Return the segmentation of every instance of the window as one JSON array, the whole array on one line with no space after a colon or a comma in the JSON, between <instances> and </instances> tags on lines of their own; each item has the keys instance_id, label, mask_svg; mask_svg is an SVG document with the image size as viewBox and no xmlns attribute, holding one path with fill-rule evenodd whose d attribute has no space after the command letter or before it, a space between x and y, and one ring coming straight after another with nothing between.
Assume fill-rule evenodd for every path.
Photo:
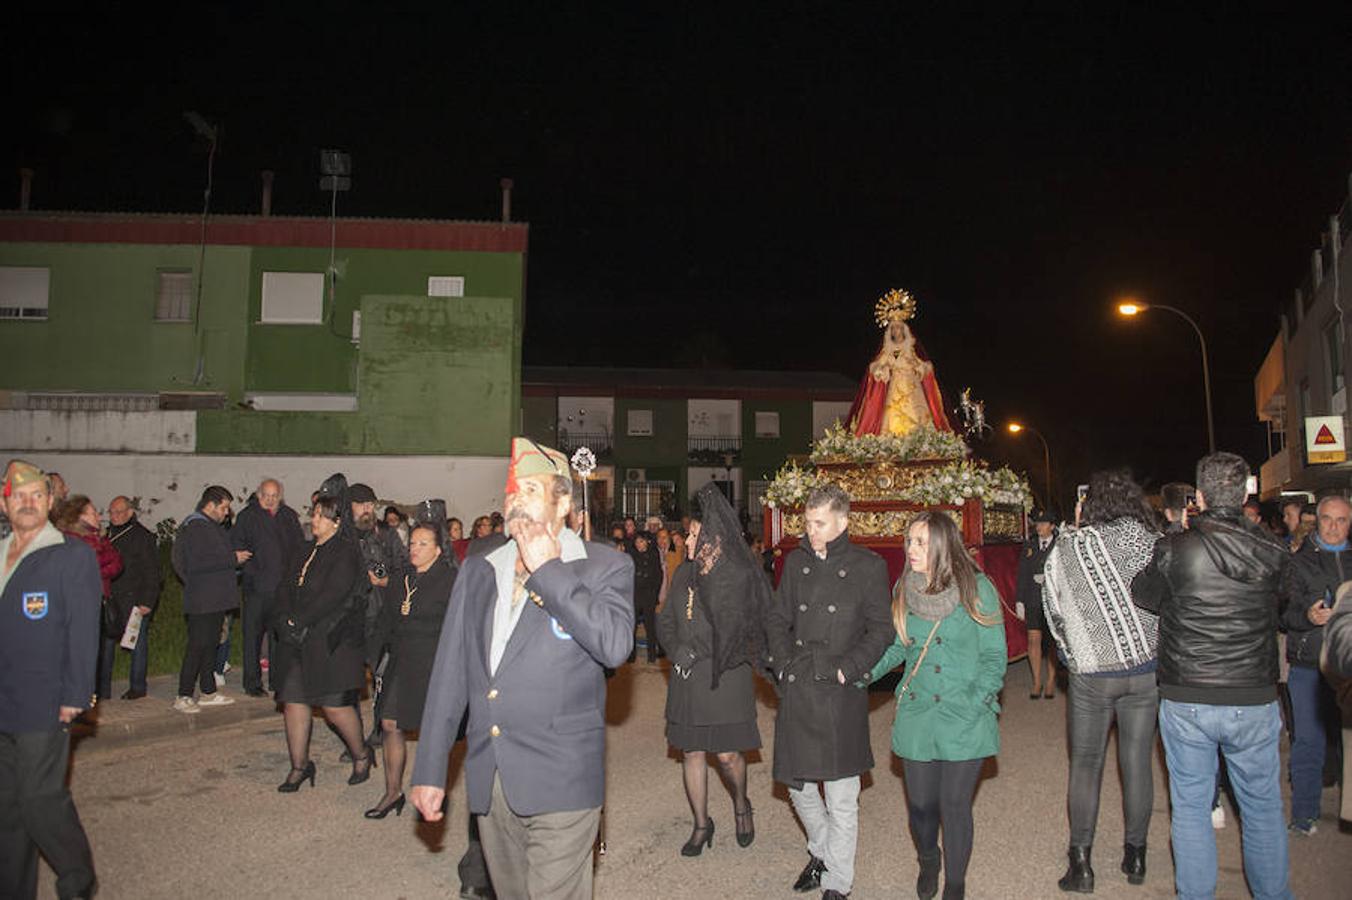
<instances>
[{"instance_id":1,"label":"window","mask_svg":"<svg viewBox=\"0 0 1352 900\"><path fill-rule=\"evenodd\" d=\"M780 434L780 417L778 412L755 411L755 436L759 438L778 438Z\"/></svg>"},{"instance_id":2,"label":"window","mask_svg":"<svg viewBox=\"0 0 1352 900\"><path fill-rule=\"evenodd\" d=\"M50 270L45 267L24 267L0 266L0 318L13 319L46 320L48 316Z\"/></svg>"},{"instance_id":3,"label":"window","mask_svg":"<svg viewBox=\"0 0 1352 900\"><path fill-rule=\"evenodd\" d=\"M653 436L653 417L652 410L630 409L627 414L627 435L632 436Z\"/></svg>"},{"instance_id":4,"label":"window","mask_svg":"<svg viewBox=\"0 0 1352 900\"><path fill-rule=\"evenodd\" d=\"M1343 355L1340 324L1336 317L1324 328L1323 337L1330 390L1331 395L1336 395L1345 387L1345 373L1343 365Z\"/></svg>"},{"instance_id":5,"label":"window","mask_svg":"<svg viewBox=\"0 0 1352 900\"><path fill-rule=\"evenodd\" d=\"M191 318L193 292L193 275L191 271L179 270L160 270L158 275L155 316L156 321L188 322Z\"/></svg>"},{"instance_id":6,"label":"window","mask_svg":"<svg viewBox=\"0 0 1352 900\"><path fill-rule=\"evenodd\" d=\"M323 320L323 306L325 277L323 273L263 272L261 322L273 324L321 324Z\"/></svg>"},{"instance_id":7,"label":"window","mask_svg":"<svg viewBox=\"0 0 1352 900\"><path fill-rule=\"evenodd\" d=\"M464 276L429 276L428 280L427 295L431 297L464 297Z\"/></svg>"}]
</instances>

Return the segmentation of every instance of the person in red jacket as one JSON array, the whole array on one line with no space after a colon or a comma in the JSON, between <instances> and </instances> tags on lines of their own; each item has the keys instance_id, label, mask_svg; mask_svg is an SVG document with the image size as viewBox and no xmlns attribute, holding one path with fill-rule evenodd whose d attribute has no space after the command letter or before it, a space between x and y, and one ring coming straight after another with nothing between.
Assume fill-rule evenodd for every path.
<instances>
[{"instance_id":1,"label":"person in red jacket","mask_svg":"<svg viewBox=\"0 0 1352 900\"><path fill-rule=\"evenodd\" d=\"M74 495L61 503L54 512L53 523L61 532L80 538L96 552L102 584L103 598L111 597L111 582L123 571L123 562L119 552L109 539L102 534L99 513L90 499L84 495Z\"/></svg>"}]
</instances>

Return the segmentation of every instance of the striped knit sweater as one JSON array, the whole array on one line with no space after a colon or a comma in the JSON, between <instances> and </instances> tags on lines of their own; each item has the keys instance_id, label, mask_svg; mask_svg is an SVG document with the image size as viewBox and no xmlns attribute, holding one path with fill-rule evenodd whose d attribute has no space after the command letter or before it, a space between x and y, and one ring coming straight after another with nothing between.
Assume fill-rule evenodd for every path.
<instances>
[{"instance_id":1,"label":"striped knit sweater","mask_svg":"<svg viewBox=\"0 0 1352 900\"><path fill-rule=\"evenodd\" d=\"M1137 520L1124 518L1097 525L1065 530L1057 539L1049 554L1044 568L1043 601L1048 627L1064 655L1070 672L1086 675L1124 673L1149 669L1156 659L1158 637L1158 616L1134 606L1130 588L1133 577L1149 564L1158 535Z\"/></svg>"}]
</instances>

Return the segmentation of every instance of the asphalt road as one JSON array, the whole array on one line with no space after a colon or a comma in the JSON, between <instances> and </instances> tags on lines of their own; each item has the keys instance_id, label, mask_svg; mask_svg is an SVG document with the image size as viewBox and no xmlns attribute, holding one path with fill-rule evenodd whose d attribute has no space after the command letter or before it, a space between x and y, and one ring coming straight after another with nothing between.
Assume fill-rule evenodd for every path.
<instances>
[{"instance_id":1,"label":"asphalt road","mask_svg":"<svg viewBox=\"0 0 1352 900\"><path fill-rule=\"evenodd\" d=\"M169 686L154 686L162 695L132 704L105 706L99 734L79 740L72 764L72 789L94 849L103 898L431 898L457 895L456 865L465 841L464 792L456 757L449 821L435 826L415 823L410 806L402 817L370 822L361 815L382 793L381 769L363 786L349 787L338 740L317 719L312 753L318 767L317 787L286 796L274 790L289 769L280 719L267 701L248 701L191 717L167 713ZM741 849L734 843L730 799L712 791L711 813L718 826L713 847L693 861L678 855L691 827L677 761L662 737L666 670L639 665L622 670L610 683L607 854L599 864L595 895L600 898L793 898L789 886L806 859L802 835L782 789L771 782L769 759L773 733L772 694L761 691L760 726L766 749L749 769L758 833L753 847ZM1064 869L1066 761L1064 699L1030 701L1026 664L1010 666L1002 722L1002 752L988 766L975 803L976 840L967 886L970 898L1049 898L1063 896L1054 883ZM865 781L854 893L856 899L912 897L916 865L906 826L899 765L888 750L892 711L890 694L875 693L870 727L877 766ZM1156 760L1156 798L1146 884L1132 888L1118 872L1122 827L1114 747L1110 744L1096 849L1097 897L1154 898L1174 896L1162 751ZM1291 838L1293 887L1300 898L1352 897L1352 838L1337 833L1336 788L1325 792L1322 830L1312 838ZM1245 897L1237 827L1219 831L1220 897ZM53 877L44 867L39 896L54 896Z\"/></svg>"}]
</instances>

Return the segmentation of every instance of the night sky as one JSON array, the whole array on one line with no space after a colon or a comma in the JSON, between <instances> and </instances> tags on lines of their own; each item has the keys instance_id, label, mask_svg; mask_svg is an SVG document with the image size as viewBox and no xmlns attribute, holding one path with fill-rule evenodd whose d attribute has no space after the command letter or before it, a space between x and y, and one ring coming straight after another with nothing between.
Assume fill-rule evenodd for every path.
<instances>
[{"instance_id":1,"label":"night sky","mask_svg":"<svg viewBox=\"0 0 1352 900\"><path fill-rule=\"evenodd\" d=\"M217 212L256 212L260 169L276 170L275 213L326 215L327 199L317 190L317 149L336 146L352 153L354 190L340 199L340 215L490 219L499 215L499 177L515 179L514 217L530 222L526 363L820 369L858 377L878 344L871 303L890 286L909 288L921 302L916 327L951 402L969 385L997 425L1016 415L1046 433L1066 495L1090 468L1128 463L1148 485L1183 477L1206 447L1199 353L1187 323L1161 311L1127 324L1111 314L1111 300L1126 291L1192 312L1211 342L1218 443L1260 463L1267 445L1254 413L1252 380L1330 215L1343 203L1352 166L1352 17L1347 6L1208 4L1209 12L1147 14L1130 5L1078 4L1065 12L937 13L917 5L767 4L736 13L730 4L649 14L646 4L445 4L430 13L388 4L241 4L182 6L140 19L104 5L19 17L6 48L10 169L36 168L35 208L188 212L200 208L205 156L181 114L192 108L224 128L212 205ZM996 435L978 451L1041 472L1040 444Z\"/></svg>"}]
</instances>

